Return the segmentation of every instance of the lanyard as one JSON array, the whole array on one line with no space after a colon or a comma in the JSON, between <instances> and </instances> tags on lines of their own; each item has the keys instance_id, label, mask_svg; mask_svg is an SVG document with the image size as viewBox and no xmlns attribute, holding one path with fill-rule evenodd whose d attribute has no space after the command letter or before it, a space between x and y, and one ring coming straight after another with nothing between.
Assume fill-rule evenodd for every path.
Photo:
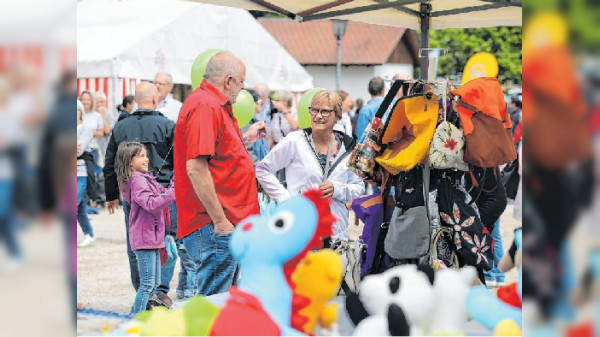
<instances>
[{"instance_id":1,"label":"lanyard","mask_svg":"<svg viewBox=\"0 0 600 337\"><path fill-rule=\"evenodd\" d=\"M331 156L332 147L333 139L334 135L332 133L332 137L330 138L327 155L326 160L326 167L325 165L324 173L323 182L327 180L329 172L329 168ZM311 145L315 151L317 154L316 147L311 133L310 139ZM318 161L318 156L317 159Z\"/></svg>"}]
</instances>

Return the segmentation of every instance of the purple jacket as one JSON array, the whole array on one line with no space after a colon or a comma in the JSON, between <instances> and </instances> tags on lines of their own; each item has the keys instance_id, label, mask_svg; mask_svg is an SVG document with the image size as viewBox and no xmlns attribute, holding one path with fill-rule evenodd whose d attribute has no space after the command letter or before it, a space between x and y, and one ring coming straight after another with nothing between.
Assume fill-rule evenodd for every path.
<instances>
[{"instance_id":1,"label":"purple jacket","mask_svg":"<svg viewBox=\"0 0 600 337\"><path fill-rule=\"evenodd\" d=\"M174 189L172 185L167 189L163 187L156 181L151 173L132 172L130 180L128 180L126 190L123 194L123 199L131 204L131 208L129 222L129 239L132 250L149 249L165 248L165 222L164 209L170 205L175 199Z\"/></svg>"}]
</instances>

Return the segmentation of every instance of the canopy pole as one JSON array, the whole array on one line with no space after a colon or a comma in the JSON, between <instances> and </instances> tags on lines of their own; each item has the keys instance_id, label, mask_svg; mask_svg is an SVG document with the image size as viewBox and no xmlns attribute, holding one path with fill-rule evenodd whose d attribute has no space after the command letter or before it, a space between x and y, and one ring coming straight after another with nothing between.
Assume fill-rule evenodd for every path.
<instances>
[{"instance_id":1,"label":"canopy pole","mask_svg":"<svg viewBox=\"0 0 600 337\"><path fill-rule=\"evenodd\" d=\"M428 53L429 43L429 35L430 23L432 7L430 3L421 3L420 6L421 32L421 41L420 43L421 53L419 53L421 57L420 62L420 80L428 80L428 71L429 57Z\"/></svg>"}]
</instances>

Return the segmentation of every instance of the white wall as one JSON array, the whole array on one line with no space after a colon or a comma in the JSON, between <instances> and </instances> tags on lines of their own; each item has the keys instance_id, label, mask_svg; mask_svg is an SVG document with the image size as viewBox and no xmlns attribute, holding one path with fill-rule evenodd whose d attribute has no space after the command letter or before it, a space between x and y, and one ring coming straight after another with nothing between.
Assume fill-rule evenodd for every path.
<instances>
[{"instance_id":1,"label":"white wall","mask_svg":"<svg viewBox=\"0 0 600 337\"><path fill-rule=\"evenodd\" d=\"M365 104L370 98L368 91L368 83L371 78L375 76L379 76L390 79L397 73L405 73L413 76L413 69L412 65L402 64L386 64L377 66L342 66L341 70L340 89L347 91L354 99L363 98ZM335 66L325 66L309 65L304 67L313 78L314 87L321 87L332 90L335 89ZM389 88L389 83L386 83L386 88Z\"/></svg>"},{"instance_id":2,"label":"white wall","mask_svg":"<svg viewBox=\"0 0 600 337\"><path fill-rule=\"evenodd\" d=\"M412 65L408 64L392 64L388 63L388 64L379 65L374 67L374 76L379 76L385 79L392 79L394 75L398 74L398 73L410 75L414 79L414 69ZM390 89L391 82L386 81L386 92Z\"/></svg>"}]
</instances>

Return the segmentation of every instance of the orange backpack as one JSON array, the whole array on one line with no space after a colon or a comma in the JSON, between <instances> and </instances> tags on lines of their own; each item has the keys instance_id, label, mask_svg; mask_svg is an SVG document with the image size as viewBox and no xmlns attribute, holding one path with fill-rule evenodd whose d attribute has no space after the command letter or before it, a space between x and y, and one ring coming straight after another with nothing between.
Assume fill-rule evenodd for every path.
<instances>
[{"instance_id":1,"label":"orange backpack","mask_svg":"<svg viewBox=\"0 0 600 337\"><path fill-rule=\"evenodd\" d=\"M514 161L517 155L512 140L511 123L501 87L496 78L492 77L485 77L471 80L456 90L452 91L450 97L461 96L456 107L462 124L466 144L464 154L465 162L481 168L494 167Z\"/></svg>"}]
</instances>

